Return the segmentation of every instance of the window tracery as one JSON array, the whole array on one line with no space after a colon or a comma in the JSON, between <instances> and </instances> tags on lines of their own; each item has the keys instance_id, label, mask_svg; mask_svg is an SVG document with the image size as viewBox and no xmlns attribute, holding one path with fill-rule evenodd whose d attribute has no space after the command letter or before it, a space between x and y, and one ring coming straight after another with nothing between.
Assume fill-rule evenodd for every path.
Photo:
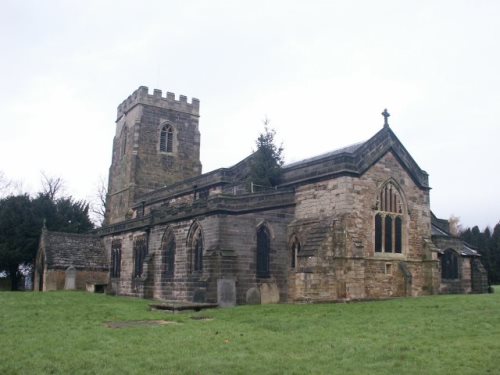
<instances>
[{"instance_id":1,"label":"window tracery","mask_svg":"<svg viewBox=\"0 0 500 375\"><path fill-rule=\"evenodd\" d=\"M403 240L404 204L402 197L399 191L393 183L389 182L383 186L378 195L375 208L376 210L374 226L375 238L375 253L396 253L401 254L403 251Z\"/></svg>"}]
</instances>

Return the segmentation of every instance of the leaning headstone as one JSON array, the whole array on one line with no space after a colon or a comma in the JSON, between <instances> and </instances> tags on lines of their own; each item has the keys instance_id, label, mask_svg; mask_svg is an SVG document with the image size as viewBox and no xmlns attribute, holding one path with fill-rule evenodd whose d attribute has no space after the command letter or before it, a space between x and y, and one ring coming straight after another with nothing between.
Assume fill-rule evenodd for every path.
<instances>
[{"instance_id":1,"label":"leaning headstone","mask_svg":"<svg viewBox=\"0 0 500 375\"><path fill-rule=\"evenodd\" d=\"M236 305L236 292L235 279L231 279L218 279L217 284L217 302L220 307L231 307Z\"/></svg>"},{"instance_id":2,"label":"leaning headstone","mask_svg":"<svg viewBox=\"0 0 500 375\"><path fill-rule=\"evenodd\" d=\"M72 266L71 266L66 269L65 274L65 284L64 289L67 290L75 290L76 288L76 269Z\"/></svg>"},{"instance_id":3,"label":"leaning headstone","mask_svg":"<svg viewBox=\"0 0 500 375\"><path fill-rule=\"evenodd\" d=\"M270 304L279 303L279 290L276 284L277 283L263 283L260 287L261 304Z\"/></svg>"},{"instance_id":4,"label":"leaning headstone","mask_svg":"<svg viewBox=\"0 0 500 375\"><path fill-rule=\"evenodd\" d=\"M260 304L261 302L261 297L260 292L258 288L249 288L246 294L246 303L249 304Z\"/></svg>"}]
</instances>

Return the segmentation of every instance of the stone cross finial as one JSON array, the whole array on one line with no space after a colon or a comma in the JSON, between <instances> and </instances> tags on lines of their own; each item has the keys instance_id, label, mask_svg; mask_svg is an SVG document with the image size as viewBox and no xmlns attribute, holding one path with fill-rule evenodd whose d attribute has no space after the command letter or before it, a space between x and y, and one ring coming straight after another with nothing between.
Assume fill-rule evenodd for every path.
<instances>
[{"instance_id":1,"label":"stone cross finial","mask_svg":"<svg viewBox=\"0 0 500 375\"><path fill-rule=\"evenodd\" d=\"M390 113L386 110L388 109L383 109L385 110L381 113L384 118L384 127L388 127L389 126L388 121L388 117L390 117Z\"/></svg>"}]
</instances>

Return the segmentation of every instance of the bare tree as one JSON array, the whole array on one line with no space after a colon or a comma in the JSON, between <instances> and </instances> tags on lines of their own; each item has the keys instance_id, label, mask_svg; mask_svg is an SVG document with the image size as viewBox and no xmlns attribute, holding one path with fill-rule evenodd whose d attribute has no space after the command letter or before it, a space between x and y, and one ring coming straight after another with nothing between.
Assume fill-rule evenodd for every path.
<instances>
[{"instance_id":1,"label":"bare tree","mask_svg":"<svg viewBox=\"0 0 500 375\"><path fill-rule=\"evenodd\" d=\"M102 175L99 179L96 194L92 200L91 207L91 218L96 226L101 226L104 220L106 211L107 186L105 180L106 180Z\"/></svg>"},{"instance_id":2,"label":"bare tree","mask_svg":"<svg viewBox=\"0 0 500 375\"><path fill-rule=\"evenodd\" d=\"M12 195L17 195L22 194L22 183L17 181L14 181L9 179L5 176L4 172L0 171L0 198L2 197L6 197Z\"/></svg>"},{"instance_id":3,"label":"bare tree","mask_svg":"<svg viewBox=\"0 0 500 375\"><path fill-rule=\"evenodd\" d=\"M4 173L1 170L0 172L0 196L3 196L8 195L8 191L10 188L12 183L11 182L11 181L6 178Z\"/></svg>"},{"instance_id":4,"label":"bare tree","mask_svg":"<svg viewBox=\"0 0 500 375\"><path fill-rule=\"evenodd\" d=\"M53 177L47 176L46 172L41 172L42 178L41 185L42 183L42 194L47 195L50 200L56 200L57 196L64 193L64 180L60 177Z\"/></svg>"}]
</instances>

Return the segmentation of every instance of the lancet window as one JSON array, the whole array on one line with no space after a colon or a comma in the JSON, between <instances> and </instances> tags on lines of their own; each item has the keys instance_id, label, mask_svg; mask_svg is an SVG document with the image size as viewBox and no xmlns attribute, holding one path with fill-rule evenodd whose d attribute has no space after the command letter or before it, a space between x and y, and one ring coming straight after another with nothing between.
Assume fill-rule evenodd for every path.
<instances>
[{"instance_id":1,"label":"lancet window","mask_svg":"<svg viewBox=\"0 0 500 375\"><path fill-rule=\"evenodd\" d=\"M191 268L192 272L199 272L203 271L203 257L204 247L203 243L202 230L198 223L195 223L192 227L190 231L189 239L190 257Z\"/></svg>"},{"instance_id":2,"label":"lancet window","mask_svg":"<svg viewBox=\"0 0 500 375\"><path fill-rule=\"evenodd\" d=\"M270 277L270 234L268 229L265 225L261 225L257 230L257 257L256 261L257 269L256 268L257 277L264 278Z\"/></svg>"},{"instance_id":3,"label":"lancet window","mask_svg":"<svg viewBox=\"0 0 500 375\"><path fill-rule=\"evenodd\" d=\"M113 240L111 246L111 275L109 275L113 278L118 278L120 277L121 269L121 240Z\"/></svg>"},{"instance_id":4,"label":"lancet window","mask_svg":"<svg viewBox=\"0 0 500 375\"><path fill-rule=\"evenodd\" d=\"M300 242L296 236L294 236L291 245L291 250L290 267L294 270L297 266L297 258L299 253L301 249L301 245Z\"/></svg>"}]
</instances>

